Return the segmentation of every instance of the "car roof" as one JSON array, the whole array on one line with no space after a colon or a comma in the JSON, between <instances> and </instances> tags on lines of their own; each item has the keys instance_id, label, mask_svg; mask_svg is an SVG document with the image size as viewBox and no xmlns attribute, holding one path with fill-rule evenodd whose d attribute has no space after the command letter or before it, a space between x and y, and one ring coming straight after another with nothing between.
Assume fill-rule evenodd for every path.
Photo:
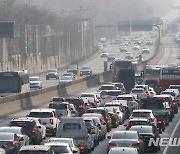
<instances>
[{"instance_id":1,"label":"car roof","mask_svg":"<svg viewBox=\"0 0 180 154\"><path fill-rule=\"evenodd\" d=\"M56 110L54 109L42 108L38 108L40 109L33 109L29 112L51 112Z\"/></svg>"},{"instance_id":2,"label":"car roof","mask_svg":"<svg viewBox=\"0 0 180 154\"><path fill-rule=\"evenodd\" d=\"M21 130L22 128L23 127L13 126L2 126L4 127L0 127L0 129L12 129Z\"/></svg>"},{"instance_id":3,"label":"car roof","mask_svg":"<svg viewBox=\"0 0 180 154\"><path fill-rule=\"evenodd\" d=\"M38 150L47 151L51 148L49 146L45 145L24 145L26 146L22 146L20 150L20 151L29 150Z\"/></svg>"},{"instance_id":4,"label":"car roof","mask_svg":"<svg viewBox=\"0 0 180 154\"><path fill-rule=\"evenodd\" d=\"M32 77L28 77L31 78L41 78L38 76L30 76Z\"/></svg>"},{"instance_id":5,"label":"car roof","mask_svg":"<svg viewBox=\"0 0 180 154\"><path fill-rule=\"evenodd\" d=\"M71 141L75 139L71 138L49 138L49 140L66 140Z\"/></svg>"},{"instance_id":6,"label":"car roof","mask_svg":"<svg viewBox=\"0 0 180 154\"><path fill-rule=\"evenodd\" d=\"M113 134L137 134L137 131L114 131Z\"/></svg>"},{"instance_id":7,"label":"car roof","mask_svg":"<svg viewBox=\"0 0 180 154\"><path fill-rule=\"evenodd\" d=\"M148 119L140 118L132 118L134 119L129 119L129 123L131 121L150 121Z\"/></svg>"},{"instance_id":8,"label":"car roof","mask_svg":"<svg viewBox=\"0 0 180 154\"><path fill-rule=\"evenodd\" d=\"M86 115L92 117L94 116L103 117L103 115L99 113L85 113L82 115Z\"/></svg>"},{"instance_id":9,"label":"car roof","mask_svg":"<svg viewBox=\"0 0 180 154\"><path fill-rule=\"evenodd\" d=\"M69 148L69 144L68 143L60 142L48 142L43 145L53 146L51 145L62 146L68 146Z\"/></svg>"},{"instance_id":10,"label":"car roof","mask_svg":"<svg viewBox=\"0 0 180 154\"><path fill-rule=\"evenodd\" d=\"M156 95L152 97L170 97L172 95L168 94L162 94L160 95Z\"/></svg>"},{"instance_id":11,"label":"car roof","mask_svg":"<svg viewBox=\"0 0 180 154\"><path fill-rule=\"evenodd\" d=\"M53 101L48 104L59 104L57 105L61 104L65 104L68 105L69 103L70 102L65 102L57 101Z\"/></svg>"},{"instance_id":12,"label":"car roof","mask_svg":"<svg viewBox=\"0 0 180 154\"><path fill-rule=\"evenodd\" d=\"M23 118L18 118L10 120L13 121L27 121L31 122L36 121L34 119L30 118L31 119Z\"/></svg>"},{"instance_id":13,"label":"car roof","mask_svg":"<svg viewBox=\"0 0 180 154\"><path fill-rule=\"evenodd\" d=\"M133 110L133 112L152 112L152 110L144 109L137 109Z\"/></svg>"}]
</instances>

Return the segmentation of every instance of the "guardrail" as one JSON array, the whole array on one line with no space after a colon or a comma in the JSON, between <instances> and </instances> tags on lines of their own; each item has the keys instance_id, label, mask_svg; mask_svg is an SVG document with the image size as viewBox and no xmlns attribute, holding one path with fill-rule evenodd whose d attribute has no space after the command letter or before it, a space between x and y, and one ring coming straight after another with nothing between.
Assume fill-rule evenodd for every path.
<instances>
[{"instance_id":1,"label":"guardrail","mask_svg":"<svg viewBox=\"0 0 180 154\"><path fill-rule=\"evenodd\" d=\"M59 85L54 86L26 93L16 95L0 98L0 116L6 116L6 115L20 111L24 109L33 108L31 107L37 106L50 102L53 97L58 96L70 96L74 95L79 92L83 92L83 91L88 89L89 88L94 87L100 84L100 83L109 82L111 79L111 71L107 71L102 73L93 75L88 77L73 81L65 84ZM155 57L158 52L157 48L156 51L153 57L150 58L150 60ZM137 68L143 66L143 63L139 64L138 64Z\"/></svg>"}]
</instances>

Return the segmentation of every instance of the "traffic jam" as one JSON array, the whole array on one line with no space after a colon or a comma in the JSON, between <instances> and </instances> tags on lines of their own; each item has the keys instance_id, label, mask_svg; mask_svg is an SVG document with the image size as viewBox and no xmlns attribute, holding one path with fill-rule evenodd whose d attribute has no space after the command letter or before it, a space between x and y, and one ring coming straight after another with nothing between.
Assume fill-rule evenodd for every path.
<instances>
[{"instance_id":1,"label":"traffic jam","mask_svg":"<svg viewBox=\"0 0 180 154\"><path fill-rule=\"evenodd\" d=\"M171 83L176 83L175 77L180 68L169 66L164 66L161 67L154 65L146 67L145 71L141 72L141 78L134 76L134 86L129 91L127 82L111 82L100 85L95 92L84 92L77 96L67 97L54 97L47 107L33 109L25 116L12 119L8 126L0 127L0 137L1 153L12 154L40 154L44 153L49 154L74 153L83 154L92 153L95 148L104 140L108 140L107 148L107 154L117 154L124 153L143 154L149 151L158 152L161 148L159 144L153 144L160 139L162 134L178 112L178 108L180 104L179 93L180 86ZM118 128L121 124L124 128L124 130L113 131L110 136L109 134L114 128ZM162 84L160 88L157 88L157 82L150 82L155 80ZM122 63L121 59L116 61L121 63ZM174 80L169 77L172 76ZM158 79L159 74L160 74L160 78ZM164 87L162 86L166 83Z\"/></svg>"}]
</instances>

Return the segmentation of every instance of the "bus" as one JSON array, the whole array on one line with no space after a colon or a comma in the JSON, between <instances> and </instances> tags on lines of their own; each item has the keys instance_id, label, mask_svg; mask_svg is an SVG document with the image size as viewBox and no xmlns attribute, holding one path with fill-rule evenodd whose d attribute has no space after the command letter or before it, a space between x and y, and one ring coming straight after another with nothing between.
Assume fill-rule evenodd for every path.
<instances>
[{"instance_id":1,"label":"bus","mask_svg":"<svg viewBox=\"0 0 180 154\"><path fill-rule=\"evenodd\" d=\"M26 70L24 71L6 71L0 72L0 96L2 97L6 96L13 95L21 93L25 93L30 91L29 79L29 75L28 75Z\"/></svg>"},{"instance_id":2,"label":"bus","mask_svg":"<svg viewBox=\"0 0 180 154\"><path fill-rule=\"evenodd\" d=\"M165 90L171 85L180 85L180 67L178 66L169 66L161 68L160 75L159 84L160 88L160 92Z\"/></svg>"},{"instance_id":3,"label":"bus","mask_svg":"<svg viewBox=\"0 0 180 154\"><path fill-rule=\"evenodd\" d=\"M120 69L128 69L133 70L133 65L131 61L127 60L114 60L112 63L112 81L114 82L118 82L118 73Z\"/></svg>"},{"instance_id":4,"label":"bus","mask_svg":"<svg viewBox=\"0 0 180 154\"><path fill-rule=\"evenodd\" d=\"M153 87L157 94L158 92L159 94L159 80L161 67L163 67L163 65L146 65L146 66L142 74L143 74L144 82L144 84L149 85L151 87Z\"/></svg>"}]
</instances>

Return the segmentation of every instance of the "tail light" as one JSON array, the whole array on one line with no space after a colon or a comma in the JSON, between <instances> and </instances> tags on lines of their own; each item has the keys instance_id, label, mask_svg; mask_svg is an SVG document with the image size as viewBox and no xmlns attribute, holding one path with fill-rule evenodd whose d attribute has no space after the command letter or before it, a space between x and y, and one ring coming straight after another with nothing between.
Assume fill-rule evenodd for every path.
<instances>
[{"instance_id":1,"label":"tail light","mask_svg":"<svg viewBox=\"0 0 180 154\"><path fill-rule=\"evenodd\" d=\"M132 104L132 105L137 103L133 101L129 103Z\"/></svg>"},{"instance_id":2,"label":"tail light","mask_svg":"<svg viewBox=\"0 0 180 154\"><path fill-rule=\"evenodd\" d=\"M154 118L150 118L151 121L154 121L156 119Z\"/></svg>"},{"instance_id":3,"label":"tail light","mask_svg":"<svg viewBox=\"0 0 180 154\"><path fill-rule=\"evenodd\" d=\"M36 130L33 129L31 132L32 134L36 134Z\"/></svg>"},{"instance_id":4,"label":"tail light","mask_svg":"<svg viewBox=\"0 0 180 154\"><path fill-rule=\"evenodd\" d=\"M112 96L108 95L107 98L112 98Z\"/></svg>"},{"instance_id":5,"label":"tail light","mask_svg":"<svg viewBox=\"0 0 180 154\"><path fill-rule=\"evenodd\" d=\"M173 105L176 105L176 102L173 102Z\"/></svg>"},{"instance_id":6,"label":"tail light","mask_svg":"<svg viewBox=\"0 0 180 154\"><path fill-rule=\"evenodd\" d=\"M66 110L66 114L67 116L69 112L67 111L69 110Z\"/></svg>"},{"instance_id":7,"label":"tail light","mask_svg":"<svg viewBox=\"0 0 180 154\"><path fill-rule=\"evenodd\" d=\"M11 146L16 146L16 142L14 141L13 141L9 143Z\"/></svg>"},{"instance_id":8,"label":"tail light","mask_svg":"<svg viewBox=\"0 0 180 154\"><path fill-rule=\"evenodd\" d=\"M85 148L86 147L81 145L79 148L80 150L84 150Z\"/></svg>"},{"instance_id":9,"label":"tail light","mask_svg":"<svg viewBox=\"0 0 180 154\"><path fill-rule=\"evenodd\" d=\"M109 147L112 147L117 146L116 143L109 143Z\"/></svg>"},{"instance_id":10,"label":"tail light","mask_svg":"<svg viewBox=\"0 0 180 154\"><path fill-rule=\"evenodd\" d=\"M124 88L122 88L122 90L127 90Z\"/></svg>"},{"instance_id":11,"label":"tail light","mask_svg":"<svg viewBox=\"0 0 180 154\"><path fill-rule=\"evenodd\" d=\"M136 146L134 147L140 146L140 143L133 143L132 146Z\"/></svg>"},{"instance_id":12,"label":"tail light","mask_svg":"<svg viewBox=\"0 0 180 154\"><path fill-rule=\"evenodd\" d=\"M144 94L145 98L147 95L145 92Z\"/></svg>"},{"instance_id":13,"label":"tail light","mask_svg":"<svg viewBox=\"0 0 180 154\"><path fill-rule=\"evenodd\" d=\"M82 103L81 105L78 106L81 110L83 107Z\"/></svg>"},{"instance_id":14,"label":"tail light","mask_svg":"<svg viewBox=\"0 0 180 154\"><path fill-rule=\"evenodd\" d=\"M94 129L96 127L92 126L91 125L91 129Z\"/></svg>"},{"instance_id":15,"label":"tail light","mask_svg":"<svg viewBox=\"0 0 180 154\"><path fill-rule=\"evenodd\" d=\"M25 139L21 136L19 136L18 139L19 141L23 141Z\"/></svg>"},{"instance_id":16,"label":"tail light","mask_svg":"<svg viewBox=\"0 0 180 154\"><path fill-rule=\"evenodd\" d=\"M164 122L162 120L158 120L157 122L158 124L162 124Z\"/></svg>"},{"instance_id":17,"label":"tail light","mask_svg":"<svg viewBox=\"0 0 180 154\"><path fill-rule=\"evenodd\" d=\"M54 122L54 120L52 119L50 119L50 124L53 124Z\"/></svg>"},{"instance_id":18,"label":"tail light","mask_svg":"<svg viewBox=\"0 0 180 154\"><path fill-rule=\"evenodd\" d=\"M105 116L105 120L108 120L108 116Z\"/></svg>"},{"instance_id":19,"label":"tail light","mask_svg":"<svg viewBox=\"0 0 180 154\"><path fill-rule=\"evenodd\" d=\"M171 112L173 110L170 108L166 109Z\"/></svg>"}]
</instances>

